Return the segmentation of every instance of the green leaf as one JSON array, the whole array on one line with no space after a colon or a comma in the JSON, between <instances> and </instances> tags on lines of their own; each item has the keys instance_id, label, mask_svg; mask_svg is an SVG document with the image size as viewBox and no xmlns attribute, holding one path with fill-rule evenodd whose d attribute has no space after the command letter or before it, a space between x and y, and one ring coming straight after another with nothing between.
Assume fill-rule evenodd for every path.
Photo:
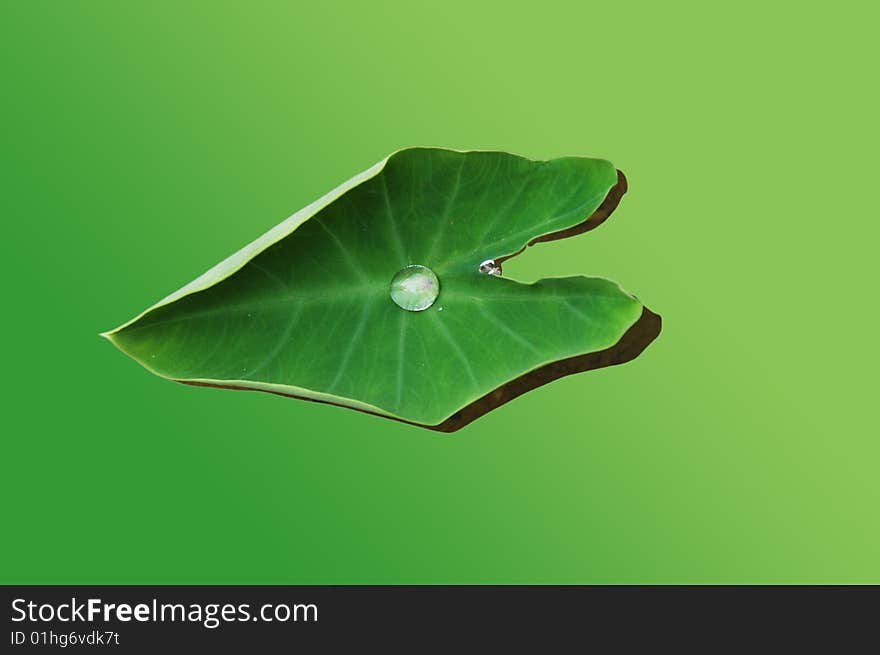
<instances>
[{"instance_id":1,"label":"green leaf","mask_svg":"<svg viewBox=\"0 0 880 655\"><path fill-rule=\"evenodd\" d=\"M613 282L602 278L576 277L545 279L527 285L479 270L487 259L498 265L534 243L570 236L596 227L612 212L626 189L626 179L607 161L582 157L534 161L507 153L416 148L400 150L325 195L123 326L105 334L115 345L158 376L190 384L263 391L339 405L450 432L525 391L564 375L631 360L659 333L660 319ZM415 264L431 270L411 269L392 281L401 270ZM402 309L409 303L421 312Z\"/></svg>"}]
</instances>

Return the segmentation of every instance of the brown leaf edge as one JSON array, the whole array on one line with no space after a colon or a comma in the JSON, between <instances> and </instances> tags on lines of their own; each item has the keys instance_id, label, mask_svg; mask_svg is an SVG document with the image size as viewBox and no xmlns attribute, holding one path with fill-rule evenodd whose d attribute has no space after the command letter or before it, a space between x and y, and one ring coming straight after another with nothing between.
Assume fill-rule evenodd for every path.
<instances>
[{"instance_id":1,"label":"brown leaf edge","mask_svg":"<svg viewBox=\"0 0 880 655\"><path fill-rule=\"evenodd\" d=\"M660 333L662 326L662 318L644 306L641 316L624 334L614 346L604 350L555 361L526 373L493 390L455 413L438 425L427 425L362 409L349 407L328 401L274 391L268 391L240 386L178 380L182 384L205 387L246 391L256 391L323 404L335 405L443 433L452 433L457 431L491 411L529 391L569 375L625 363L635 359ZM566 229L534 238L518 251L495 260L499 264L521 253L528 247L539 243L575 236L600 226L617 207L628 186L623 172L618 170L618 183L612 187L599 207L585 221Z\"/></svg>"},{"instance_id":2,"label":"brown leaf edge","mask_svg":"<svg viewBox=\"0 0 880 655\"><path fill-rule=\"evenodd\" d=\"M447 433L455 432L489 412L527 392L568 375L625 363L637 357L660 334L662 321L660 316L643 307L642 313L638 321L630 327L617 344L605 350L555 361L525 374L501 386L468 405L437 425L427 425L362 409L350 407L327 401L274 391L268 391L233 385L177 380L182 384L223 389L247 391L258 391L317 403L342 406L347 408L435 431Z\"/></svg>"},{"instance_id":3,"label":"brown leaf edge","mask_svg":"<svg viewBox=\"0 0 880 655\"><path fill-rule=\"evenodd\" d=\"M529 247L539 243L552 241L572 237L594 229L600 225L614 212L628 188L628 182L623 172L618 169L617 174L618 181L608 192L605 198L598 208L585 220L580 223L566 229L536 237L531 240L519 250L509 255L502 256L495 259L495 263L499 265L508 260L520 254Z\"/></svg>"},{"instance_id":4,"label":"brown leaf edge","mask_svg":"<svg viewBox=\"0 0 880 655\"><path fill-rule=\"evenodd\" d=\"M458 430L491 411L527 392L566 376L578 373L625 363L634 359L660 334L662 323L660 316L643 307L642 313L638 321L630 327L617 344L605 350L555 361L525 374L492 391L464 408L436 426L424 426L434 430L450 433Z\"/></svg>"}]
</instances>

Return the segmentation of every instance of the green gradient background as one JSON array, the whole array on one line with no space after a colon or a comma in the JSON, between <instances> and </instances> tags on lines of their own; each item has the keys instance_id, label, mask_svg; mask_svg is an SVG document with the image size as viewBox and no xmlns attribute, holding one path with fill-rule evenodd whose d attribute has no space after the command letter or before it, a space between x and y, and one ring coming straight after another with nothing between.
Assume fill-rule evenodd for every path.
<instances>
[{"instance_id":1,"label":"green gradient background","mask_svg":"<svg viewBox=\"0 0 880 655\"><path fill-rule=\"evenodd\" d=\"M798 3L747 3L725 9L700 3L538 3L526 11L473 1L240 6L184 3L4 3L0 14L4 347L0 581L8 583L525 583L880 582L877 392L876 213L876 97L873 17L840 2L818 12ZM407 144L504 149L539 158L569 154L608 157L627 173L632 187L612 221L582 238L538 246L504 268L518 280L586 272L614 278L665 317L662 337L634 363L565 379L531 393L450 437L344 410L265 395L183 387L153 377L96 335L129 318L357 171Z\"/></svg>"}]
</instances>

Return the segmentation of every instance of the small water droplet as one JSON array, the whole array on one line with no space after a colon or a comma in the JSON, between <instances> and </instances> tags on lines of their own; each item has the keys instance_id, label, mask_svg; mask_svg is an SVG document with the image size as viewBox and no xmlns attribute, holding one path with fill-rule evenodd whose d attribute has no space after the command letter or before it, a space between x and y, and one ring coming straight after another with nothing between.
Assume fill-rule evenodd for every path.
<instances>
[{"instance_id":1,"label":"small water droplet","mask_svg":"<svg viewBox=\"0 0 880 655\"><path fill-rule=\"evenodd\" d=\"M496 264L495 259L489 259L482 262L479 266L479 272L490 275L501 276L502 274L502 269L500 264Z\"/></svg>"},{"instance_id":2,"label":"small water droplet","mask_svg":"<svg viewBox=\"0 0 880 655\"><path fill-rule=\"evenodd\" d=\"M422 311L430 307L434 302L439 294L440 286L439 280L434 272L425 266L417 265L411 265L402 269L393 277L390 287L390 294L393 301L400 307L409 311Z\"/></svg>"},{"instance_id":3,"label":"small water droplet","mask_svg":"<svg viewBox=\"0 0 880 655\"><path fill-rule=\"evenodd\" d=\"M439 308L438 306L438 311L441 312L443 311L443 307L441 305Z\"/></svg>"}]
</instances>

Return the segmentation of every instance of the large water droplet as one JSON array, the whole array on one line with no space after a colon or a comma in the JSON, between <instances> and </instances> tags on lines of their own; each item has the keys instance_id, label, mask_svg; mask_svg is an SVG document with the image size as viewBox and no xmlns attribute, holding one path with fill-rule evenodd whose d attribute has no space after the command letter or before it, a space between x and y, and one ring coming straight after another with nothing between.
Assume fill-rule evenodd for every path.
<instances>
[{"instance_id":1,"label":"large water droplet","mask_svg":"<svg viewBox=\"0 0 880 655\"><path fill-rule=\"evenodd\" d=\"M411 311L422 311L430 307L434 302L439 294L440 286L439 280L434 272L425 266L417 265L410 265L400 270L391 281L390 294L393 301L401 308Z\"/></svg>"}]
</instances>

